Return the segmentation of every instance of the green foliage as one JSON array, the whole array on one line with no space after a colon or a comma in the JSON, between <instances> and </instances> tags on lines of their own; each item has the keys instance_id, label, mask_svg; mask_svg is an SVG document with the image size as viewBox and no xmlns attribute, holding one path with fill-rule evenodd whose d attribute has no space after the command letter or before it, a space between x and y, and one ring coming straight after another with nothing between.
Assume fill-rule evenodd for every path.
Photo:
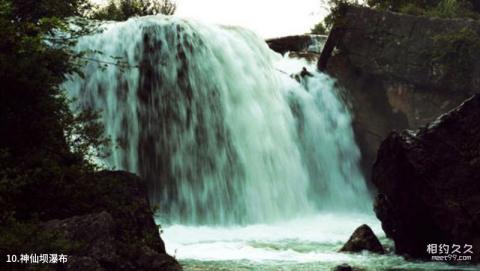
<instances>
[{"instance_id":1,"label":"green foliage","mask_svg":"<svg viewBox=\"0 0 480 271\"><path fill-rule=\"evenodd\" d=\"M14 12L18 19L23 21L34 22L38 21L43 18L64 18L68 16L82 16L86 11L90 10L92 6L89 0L32 0L10 1L2 0L3 3L10 2L13 4Z\"/></svg>"},{"instance_id":2,"label":"green foliage","mask_svg":"<svg viewBox=\"0 0 480 271\"><path fill-rule=\"evenodd\" d=\"M326 35L328 32L323 22L318 22L311 30L311 34Z\"/></svg>"},{"instance_id":3,"label":"green foliage","mask_svg":"<svg viewBox=\"0 0 480 271\"><path fill-rule=\"evenodd\" d=\"M480 1L474 0L367 0L368 5L376 9L393 11L398 12L415 15L420 15L433 17L452 18L471 18L476 19L480 18Z\"/></svg>"},{"instance_id":4,"label":"green foliage","mask_svg":"<svg viewBox=\"0 0 480 271\"><path fill-rule=\"evenodd\" d=\"M37 221L27 222L29 223L19 222L14 219L10 219L5 223L5 227L0 227L0 244L3 244L0 248L0 255L13 254L26 253L49 254L63 254L70 255L74 252L82 248L85 244L73 242L62 237L60 233L46 230L41 227ZM3 264L4 259L2 259Z\"/></svg>"},{"instance_id":5,"label":"green foliage","mask_svg":"<svg viewBox=\"0 0 480 271\"><path fill-rule=\"evenodd\" d=\"M476 19L480 18L480 14L474 11L471 6L470 2L466 1L450 0L441 0L437 5L429 9L426 9L425 14L426 16L446 18L455 18L462 17Z\"/></svg>"},{"instance_id":6,"label":"green foliage","mask_svg":"<svg viewBox=\"0 0 480 271\"><path fill-rule=\"evenodd\" d=\"M324 21L317 24L311 29L311 34L327 34L331 30L334 25L340 26L342 24L343 16L346 10L350 6L355 5L359 5L356 0L332 0L330 3L330 11L328 15L324 19Z\"/></svg>"},{"instance_id":7,"label":"green foliage","mask_svg":"<svg viewBox=\"0 0 480 271\"><path fill-rule=\"evenodd\" d=\"M169 0L110 0L106 6L99 8L89 16L93 19L99 20L103 20L124 21L132 17L138 16L155 15L160 14L171 15L175 12L176 8L175 4Z\"/></svg>"},{"instance_id":8,"label":"green foliage","mask_svg":"<svg viewBox=\"0 0 480 271\"><path fill-rule=\"evenodd\" d=\"M83 110L76 114L65 114L63 122L65 123L64 128L66 140L71 152L88 161L85 165L92 166L96 166L91 162L96 158L104 158L109 155L106 148L109 142L108 138L104 136L104 127L98 120L100 112L96 112L88 110Z\"/></svg>"},{"instance_id":9,"label":"green foliage","mask_svg":"<svg viewBox=\"0 0 480 271\"><path fill-rule=\"evenodd\" d=\"M50 248L66 247L58 238L42 233L41 229L35 227L38 221L60 217L65 214L70 214L76 203L68 199L78 190L88 196L88 190L75 187L80 176L97 169L90 159L101 151L101 147L106 141L102 134L103 130L97 120L97 112L82 112L75 115L70 109L70 103L61 87L67 75L79 72L83 59L84 53L75 53L70 49L80 36L95 32L93 25L88 21L79 17L71 17L84 15L89 5L87 0L30 0L22 1L0 0L0 81L2 85L0 92L0 206L0 251L23 248L20 252L27 252L31 248ZM32 233L37 233L36 237L32 237Z\"/></svg>"},{"instance_id":10,"label":"green foliage","mask_svg":"<svg viewBox=\"0 0 480 271\"><path fill-rule=\"evenodd\" d=\"M81 119L75 117L69 109L69 105L60 86L67 76L78 71L77 64L79 55L70 50L78 37L89 32L88 23L77 20L80 27L74 30L68 27L68 21L59 17L37 17L37 10L31 7L35 14L24 14L28 9L22 1L15 2L0 0L2 11L0 15L0 77L2 84L2 90L0 94L0 149L4 149L9 153L13 163L19 166L24 165L28 167L28 163L38 158L47 159L82 160L85 153L71 152L69 144L70 138L64 136L75 131L85 131L81 127L92 126L87 122L83 123ZM79 1L56 1L61 8L63 2L73 5ZM61 16L66 17L78 13L69 11ZM59 12L56 8L54 14L60 16ZM81 151L85 148L75 148ZM57 34L61 30L64 34ZM17 6L19 2L23 3Z\"/></svg>"},{"instance_id":11,"label":"green foliage","mask_svg":"<svg viewBox=\"0 0 480 271\"><path fill-rule=\"evenodd\" d=\"M340 26L344 23L342 23L343 17L346 11L349 6L355 6L359 5L357 1L355 0L332 0L331 5L330 11L329 15L327 15L324 21L327 28L331 29L334 25Z\"/></svg>"},{"instance_id":12,"label":"green foliage","mask_svg":"<svg viewBox=\"0 0 480 271\"><path fill-rule=\"evenodd\" d=\"M83 64L90 59L89 54L102 52L75 52L70 50L80 36L94 33L96 28L90 21L78 16L87 16L87 0L56 0L24 1L0 0L0 81L2 85L0 95L0 254L39 253L60 253L78 255L82 253L82 245L63 238L60 233L46 231L41 224L49 220L101 212L107 210L118 225L115 234L120 243L118 250L119 255L133 257L146 246L162 250L157 231L139 227L142 221L150 221L152 214L141 204L145 202L132 200L132 192L137 193L139 188L124 183L135 178L128 176L124 178L96 172L98 168L91 160L105 154L102 149L107 141L102 132L103 128L97 120L98 112L87 111L74 113L70 109L71 105L61 86L68 75L79 73ZM0 262L0 270L53 270L58 266L8 266L4 268Z\"/></svg>"}]
</instances>

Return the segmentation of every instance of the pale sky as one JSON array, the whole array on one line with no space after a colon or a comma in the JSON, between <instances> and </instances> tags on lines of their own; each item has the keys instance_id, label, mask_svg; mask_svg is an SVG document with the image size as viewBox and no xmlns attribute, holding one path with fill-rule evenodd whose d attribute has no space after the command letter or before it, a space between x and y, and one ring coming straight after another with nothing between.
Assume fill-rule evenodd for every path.
<instances>
[{"instance_id":1,"label":"pale sky","mask_svg":"<svg viewBox=\"0 0 480 271\"><path fill-rule=\"evenodd\" d=\"M324 0L177 0L177 10L176 15L181 17L198 19L202 21L226 25L235 25L244 27L252 30L264 38L267 38L306 33L328 13Z\"/></svg>"},{"instance_id":2,"label":"pale sky","mask_svg":"<svg viewBox=\"0 0 480 271\"><path fill-rule=\"evenodd\" d=\"M329 12L325 3L329 0L176 0L177 6L177 10L175 15L184 18L190 18L210 23L241 26L253 30L263 38L267 38L306 33ZM105 0L92 0L98 3L105 2Z\"/></svg>"}]
</instances>

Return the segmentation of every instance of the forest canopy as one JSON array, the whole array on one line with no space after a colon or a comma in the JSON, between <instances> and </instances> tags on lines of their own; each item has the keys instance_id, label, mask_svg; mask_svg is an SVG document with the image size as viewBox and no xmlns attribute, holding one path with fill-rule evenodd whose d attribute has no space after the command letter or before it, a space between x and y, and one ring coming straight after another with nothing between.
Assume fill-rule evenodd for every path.
<instances>
[{"instance_id":1,"label":"forest canopy","mask_svg":"<svg viewBox=\"0 0 480 271\"><path fill-rule=\"evenodd\" d=\"M176 9L176 4L168 0L121 0L123 1L115 0L109 0L108 4L104 6L98 8L91 13L90 17L94 19L101 20L105 20L122 21L126 20L131 17L162 14L167 15L173 15Z\"/></svg>"}]
</instances>

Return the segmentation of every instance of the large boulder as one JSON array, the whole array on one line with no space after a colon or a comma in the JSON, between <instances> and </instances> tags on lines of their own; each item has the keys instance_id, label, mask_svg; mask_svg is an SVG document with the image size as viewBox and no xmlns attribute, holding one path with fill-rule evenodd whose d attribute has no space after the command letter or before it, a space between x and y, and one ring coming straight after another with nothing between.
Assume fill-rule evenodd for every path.
<instances>
[{"instance_id":1,"label":"large boulder","mask_svg":"<svg viewBox=\"0 0 480 271\"><path fill-rule=\"evenodd\" d=\"M91 258L87 260L78 258L77 262L83 264L87 262L91 263L96 262L114 262L119 260L119 259L115 242L115 224L111 215L105 211L100 213L81 216L76 216L71 218L60 220L56 219L47 222L43 225L46 230L53 232L59 232L67 240L76 242L80 242L83 247L80 251L82 255L76 255L77 257L84 256Z\"/></svg>"},{"instance_id":2,"label":"large boulder","mask_svg":"<svg viewBox=\"0 0 480 271\"><path fill-rule=\"evenodd\" d=\"M355 252L368 251L376 253L383 254L384 253L384 249L382 245L372 230L369 226L364 224L357 228L353 233L347 242L340 250L340 252Z\"/></svg>"},{"instance_id":3,"label":"large boulder","mask_svg":"<svg viewBox=\"0 0 480 271\"><path fill-rule=\"evenodd\" d=\"M76 214L65 218L54 219L41 224L46 231L58 233L63 239L77 245L69 255L65 270L159 270L172 271L181 270L181 267L174 258L166 254L165 246L160 236L159 230L155 223L150 205L147 197L146 184L142 179L131 173L120 171L104 171L85 175L79 182L83 184L81 192L62 214Z\"/></svg>"},{"instance_id":4,"label":"large boulder","mask_svg":"<svg viewBox=\"0 0 480 271\"><path fill-rule=\"evenodd\" d=\"M368 176L380 143L392 130L415 129L432 121L440 115L456 107L473 94L480 92L480 55L480 42L474 42L480 39L480 22L466 19L445 19L416 16L373 10L368 8L351 6L344 9L341 18L331 31L319 61L319 68L338 79L338 83L346 90L351 103L354 116L353 125L362 154L362 164L365 172ZM460 55L454 59L461 59L464 52L471 54L463 57L467 64L445 62L445 55Z\"/></svg>"},{"instance_id":5,"label":"large boulder","mask_svg":"<svg viewBox=\"0 0 480 271\"><path fill-rule=\"evenodd\" d=\"M87 257L71 256L73 257L69 257L64 269L68 270L69 271L82 271L86 270L93 271L106 271L100 264L97 260L91 257Z\"/></svg>"},{"instance_id":6,"label":"large boulder","mask_svg":"<svg viewBox=\"0 0 480 271\"><path fill-rule=\"evenodd\" d=\"M427 252L427 246L445 244L452 248L453 244L460 245L462 254L468 244L473 246L474 254L464 254L471 257L474 262L480 262L480 254L474 250L480 247L480 95L476 95L459 107L416 131L392 132L381 145L373 168L372 177L373 182L378 189L375 205L375 211L387 236L394 240L396 253L418 258L429 258L433 256Z\"/></svg>"}]
</instances>

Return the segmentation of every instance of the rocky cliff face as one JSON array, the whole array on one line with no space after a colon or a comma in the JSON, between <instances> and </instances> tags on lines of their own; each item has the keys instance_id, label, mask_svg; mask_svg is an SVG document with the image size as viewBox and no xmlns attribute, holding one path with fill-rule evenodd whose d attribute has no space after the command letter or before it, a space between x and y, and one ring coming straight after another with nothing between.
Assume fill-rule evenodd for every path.
<instances>
[{"instance_id":1,"label":"rocky cliff face","mask_svg":"<svg viewBox=\"0 0 480 271\"><path fill-rule=\"evenodd\" d=\"M480 89L480 61L476 61L468 72L470 76L461 80L454 80L453 75L447 73L447 69L439 58L442 51L448 53L448 47L454 38L459 42L468 43L470 37L462 37L460 33L466 29L470 35L480 34L480 23L469 19L443 19L376 11L368 8L356 7L351 7L346 10L339 26L345 30L336 47L349 57L351 65L369 74L378 76L395 81L400 81L428 89L439 89L459 91ZM471 56L480 59L480 52L473 52Z\"/></svg>"},{"instance_id":2,"label":"rocky cliff face","mask_svg":"<svg viewBox=\"0 0 480 271\"><path fill-rule=\"evenodd\" d=\"M441 114L457 106L464 100L480 90L480 50L475 49L480 47L480 23L472 20L442 19L405 15L388 12L382 12L360 7L348 7L330 35L319 62L319 67L336 78L350 94L355 115L355 128L362 151L365 171L368 173L379 145L383 138L392 130L401 130L407 128L416 128L433 120Z\"/></svg>"},{"instance_id":3,"label":"rocky cliff face","mask_svg":"<svg viewBox=\"0 0 480 271\"><path fill-rule=\"evenodd\" d=\"M387 236L394 240L397 253L427 259L434 254L427 253L427 244L448 244L451 250L454 244L461 246L461 255L472 256L473 262L480 262L480 255L477 251L480 245L480 95L476 95L461 106L416 131L392 132L381 145L373 168L372 179L379 192L375 204L375 211ZM473 254L465 253L467 244L473 246Z\"/></svg>"}]
</instances>

